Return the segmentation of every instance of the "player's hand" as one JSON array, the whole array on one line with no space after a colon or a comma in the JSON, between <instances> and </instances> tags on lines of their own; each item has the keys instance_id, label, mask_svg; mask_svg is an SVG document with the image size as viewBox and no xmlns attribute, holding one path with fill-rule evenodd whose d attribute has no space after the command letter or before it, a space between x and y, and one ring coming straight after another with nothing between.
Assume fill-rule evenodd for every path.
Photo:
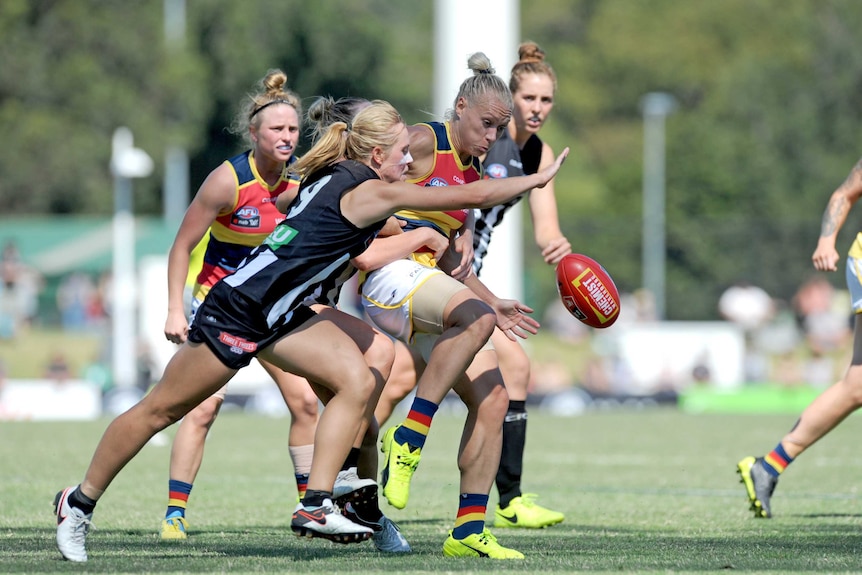
<instances>
[{"instance_id":1,"label":"player's hand","mask_svg":"<svg viewBox=\"0 0 862 575\"><path fill-rule=\"evenodd\" d=\"M179 312L169 313L165 326L164 331L167 340L178 345L184 343L187 339L189 328L188 322L184 314L184 313Z\"/></svg>"},{"instance_id":2,"label":"player's hand","mask_svg":"<svg viewBox=\"0 0 862 575\"><path fill-rule=\"evenodd\" d=\"M421 233L425 235L424 246L433 252L435 260L439 262L445 255L450 246L449 239L432 228L426 227L421 227L404 233L410 234L413 233Z\"/></svg>"},{"instance_id":3,"label":"player's hand","mask_svg":"<svg viewBox=\"0 0 862 575\"><path fill-rule=\"evenodd\" d=\"M554 163L538 172L542 180L536 187L541 188L545 186L557 173L561 167L569 153L569 147L566 147L557 157Z\"/></svg>"},{"instance_id":4,"label":"player's hand","mask_svg":"<svg viewBox=\"0 0 862 575\"><path fill-rule=\"evenodd\" d=\"M542 251L542 255L546 264L557 265L564 256L572 253L571 245L567 238L563 237L559 237L552 240L548 243Z\"/></svg>"},{"instance_id":5,"label":"player's hand","mask_svg":"<svg viewBox=\"0 0 862 575\"><path fill-rule=\"evenodd\" d=\"M499 299L494 306L497 316L497 325L510 340L517 341L516 337L526 339L529 335L537 333L540 325L537 321L525 314L532 313L534 310L522 304L516 300L506 299Z\"/></svg>"},{"instance_id":6,"label":"player's hand","mask_svg":"<svg viewBox=\"0 0 862 575\"><path fill-rule=\"evenodd\" d=\"M390 216L378 234L379 237L386 237L403 233L403 227L406 226L407 222L394 217L395 216Z\"/></svg>"},{"instance_id":7,"label":"player's hand","mask_svg":"<svg viewBox=\"0 0 862 575\"><path fill-rule=\"evenodd\" d=\"M450 275L457 280L462 281L468 277L472 270L472 265L474 256L473 241L473 234L472 230L462 228L457 236L452 242L454 254L455 253L460 255L460 261L458 265L450 271Z\"/></svg>"},{"instance_id":8,"label":"player's hand","mask_svg":"<svg viewBox=\"0 0 862 575\"><path fill-rule=\"evenodd\" d=\"M820 271L837 271L837 266L840 256L833 244L823 245L819 245L812 256L812 262L815 268Z\"/></svg>"}]
</instances>

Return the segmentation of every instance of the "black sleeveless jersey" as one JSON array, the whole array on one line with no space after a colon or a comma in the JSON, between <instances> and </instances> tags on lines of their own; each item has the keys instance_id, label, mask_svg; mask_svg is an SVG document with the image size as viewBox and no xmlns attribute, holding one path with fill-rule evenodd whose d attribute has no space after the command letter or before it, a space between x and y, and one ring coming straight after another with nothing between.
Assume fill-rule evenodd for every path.
<instances>
[{"instance_id":1,"label":"black sleeveless jersey","mask_svg":"<svg viewBox=\"0 0 862 575\"><path fill-rule=\"evenodd\" d=\"M259 320L264 318L269 329L276 329L290 321L292 312L309 297L325 303L333 303L339 287L356 272L350 260L364 251L383 227L385 219L365 228L358 228L343 216L340 209L340 198L348 191L367 180L379 178L375 172L363 164L350 160L346 160L335 165L316 172L303 182L297 196L289 207L286 219L256 248L236 271L222 281L246 302L259 310Z\"/></svg>"},{"instance_id":2,"label":"black sleeveless jersey","mask_svg":"<svg viewBox=\"0 0 862 575\"><path fill-rule=\"evenodd\" d=\"M536 174L540 163L542 150L542 141L534 133L526 142L523 149L519 149L516 143L510 136L506 129L488 152L483 163L485 178L502 178ZM481 270L483 260L487 252L493 230L503 219L506 212L523 198L523 194L502 204L489 208L475 210L474 256L473 265L474 273L478 276Z\"/></svg>"}]
</instances>

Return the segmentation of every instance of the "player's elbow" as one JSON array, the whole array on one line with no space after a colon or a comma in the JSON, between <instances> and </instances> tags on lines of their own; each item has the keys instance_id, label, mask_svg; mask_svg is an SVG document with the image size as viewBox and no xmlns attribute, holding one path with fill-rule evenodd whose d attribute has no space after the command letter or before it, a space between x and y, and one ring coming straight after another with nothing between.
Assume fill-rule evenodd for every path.
<instances>
[{"instance_id":1,"label":"player's elbow","mask_svg":"<svg viewBox=\"0 0 862 575\"><path fill-rule=\"evenodd\" d=\"M373 270L379 267L375 263L371 257L369 257L364 254L361 254L350 261L357 270L365 272Z\"/></svg>"}]
</instances>

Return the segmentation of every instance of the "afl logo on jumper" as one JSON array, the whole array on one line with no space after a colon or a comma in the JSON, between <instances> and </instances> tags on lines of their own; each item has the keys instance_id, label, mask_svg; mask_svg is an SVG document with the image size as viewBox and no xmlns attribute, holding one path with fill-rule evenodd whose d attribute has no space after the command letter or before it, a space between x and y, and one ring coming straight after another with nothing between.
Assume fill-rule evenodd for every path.
<instances>
[{"instance_id":1,"label":"afl logo on jumper","mask_svg":"<svg viewBox=\"0 0 862 575\"><path fill-rule=\"evenodd\" d=\"M448 182L444 179L439 177L435 177L425 184L425 187L438 187L449 186Z\"/></svg>"},{"instance_id":2,"label":"afl logo on jumper","mask_svg":"<svg viewBox=\"0 0 862 575\"><path fill-rule=\"evenodd\" d=\"M261 218L259 210L255 207L251 206L244 206L235 211L231 219L231 224L234 226L246 228L259 228L261 224Z\"/></svg>"},{"instance_id":3,"label":"afl logo on jumper","mask_svg":"<svg viewBox=\"0 0 862 575\"><path fill-rule=\"evenodd\" d=\"M507 168L503 165L499 163L493 163L486 168L486 173L492 178L496 179L500 179L508 177L508 172Z\"/></svg>"}]
</instances>

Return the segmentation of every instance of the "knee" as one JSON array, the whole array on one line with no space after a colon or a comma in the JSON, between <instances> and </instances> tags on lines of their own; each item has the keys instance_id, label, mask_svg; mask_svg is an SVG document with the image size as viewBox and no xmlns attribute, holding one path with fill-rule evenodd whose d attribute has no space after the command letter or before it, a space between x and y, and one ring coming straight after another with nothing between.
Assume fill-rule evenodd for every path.
<instances>
[{"instance_id":1,"label":"knee","mask_svg":"<svg viewBox=\"0 0 862 575\"><path fill-rule=\"evenodd\" d=\"M383 396L393 401L400 401L409 394L416 384L416 376L415 371L407 369L393 371L388 378L384 389Z\"/></svg>"},{"instance_id":2,"label":"knee","mask_svg":"<svg viewBox=\"0 0 862 575\"><path fill-rule=\"evenodd\" d=\"M336 395L348 394L357 402L366 405L379 392L377 379L369 369L364 370L360 370L351 377L348 382Z\"/></svg>"},{"instance_id":3,"label":"knee","mask_svg":"<svg viewBox=\"0 0 862 575\"><path fill-rule=\"evenodd\" d=\"M486 341L491 335L496 325L496 314L490 306L481 300L475 298L467 300L455 307L450 316L451 323L473 332Z\"/></svg>"},{"instance_id":4,"label":"knee","mask_svg":"<svg viewBox=\"0 0 862 575\"><path fill-rule=\"evenodd\" d=\"M197 427L209 429L215 420L218 414L223 401L220 397L213 396L208 398L190 411L185 416L185 420ZM176 417L174 421L184 416L180 414L165 414L169 419Z\"/></svg>"},{"instance_id":5,"label":"knee","mask_svg":"<svg viewBox=\"0 0 862 575\"><path fill-rule=\"evenodd\" d=\"M507 391L504 386L500 385L501 386L495 386L488 398L489 406L489 410L492 411L492 416L496 420L502 422L505 418L509 405L509 396Z\"/></svg>"},{"instance_id":6,"label":"knee","mask_svg":"<svg viewBox=\"0 0 862 575\"><path fill-rule=\"evenodd\" d=\"M523 353L512 353L506 355L500 363L500 367L506 387L511 390L518 390L525 393L529 384L531 373L531 363L528 356Z\"/></svg>"},{"instance_id":7,"label":"knee","mask_svg":"<svg viewBox=\"0 0 862 575\"><path fill-rule=\"evenodd\" d=\"M851 367L843 381L845 395L851 403L856 408L862 407L862 367L858 366Z\"/></svg>"},{"instance_id":8,"label":"knee","mask_svg":"<svg viewBox=\"0 0 862 575\"><path fill-rule=\"evenodd\" d=\"M507 391L503 385L495 385L482 397L475 403L470 403L467 405L468 411L474 412L477 420L493 426L502 426L502 423L508 410L509 398Z\"/></svg>"},{"instance_id":9,"label":"knee","mask_svg":"<svg viewBox=\"0 0 862 575\"><path fill-rule=\"evenodd\" d=\"M384 381L390 376L395 358L395 349L391 340L382 334L376 332L373 342L364 355L368 367L382 375Z\"/></svg>"},{"instance_id":10,"label":"knee","mask_svg":"<svg viewBox=\"0 0 862 575\"><path fill-rule=\"evenodd\" d=\"M316 421L319 415L319 400L317 396L313 391L310 386L306 385L306 389L302 395L292 402L294 405L288 405L292 417L299 419Z\"/></svg>"}]
</instances>

